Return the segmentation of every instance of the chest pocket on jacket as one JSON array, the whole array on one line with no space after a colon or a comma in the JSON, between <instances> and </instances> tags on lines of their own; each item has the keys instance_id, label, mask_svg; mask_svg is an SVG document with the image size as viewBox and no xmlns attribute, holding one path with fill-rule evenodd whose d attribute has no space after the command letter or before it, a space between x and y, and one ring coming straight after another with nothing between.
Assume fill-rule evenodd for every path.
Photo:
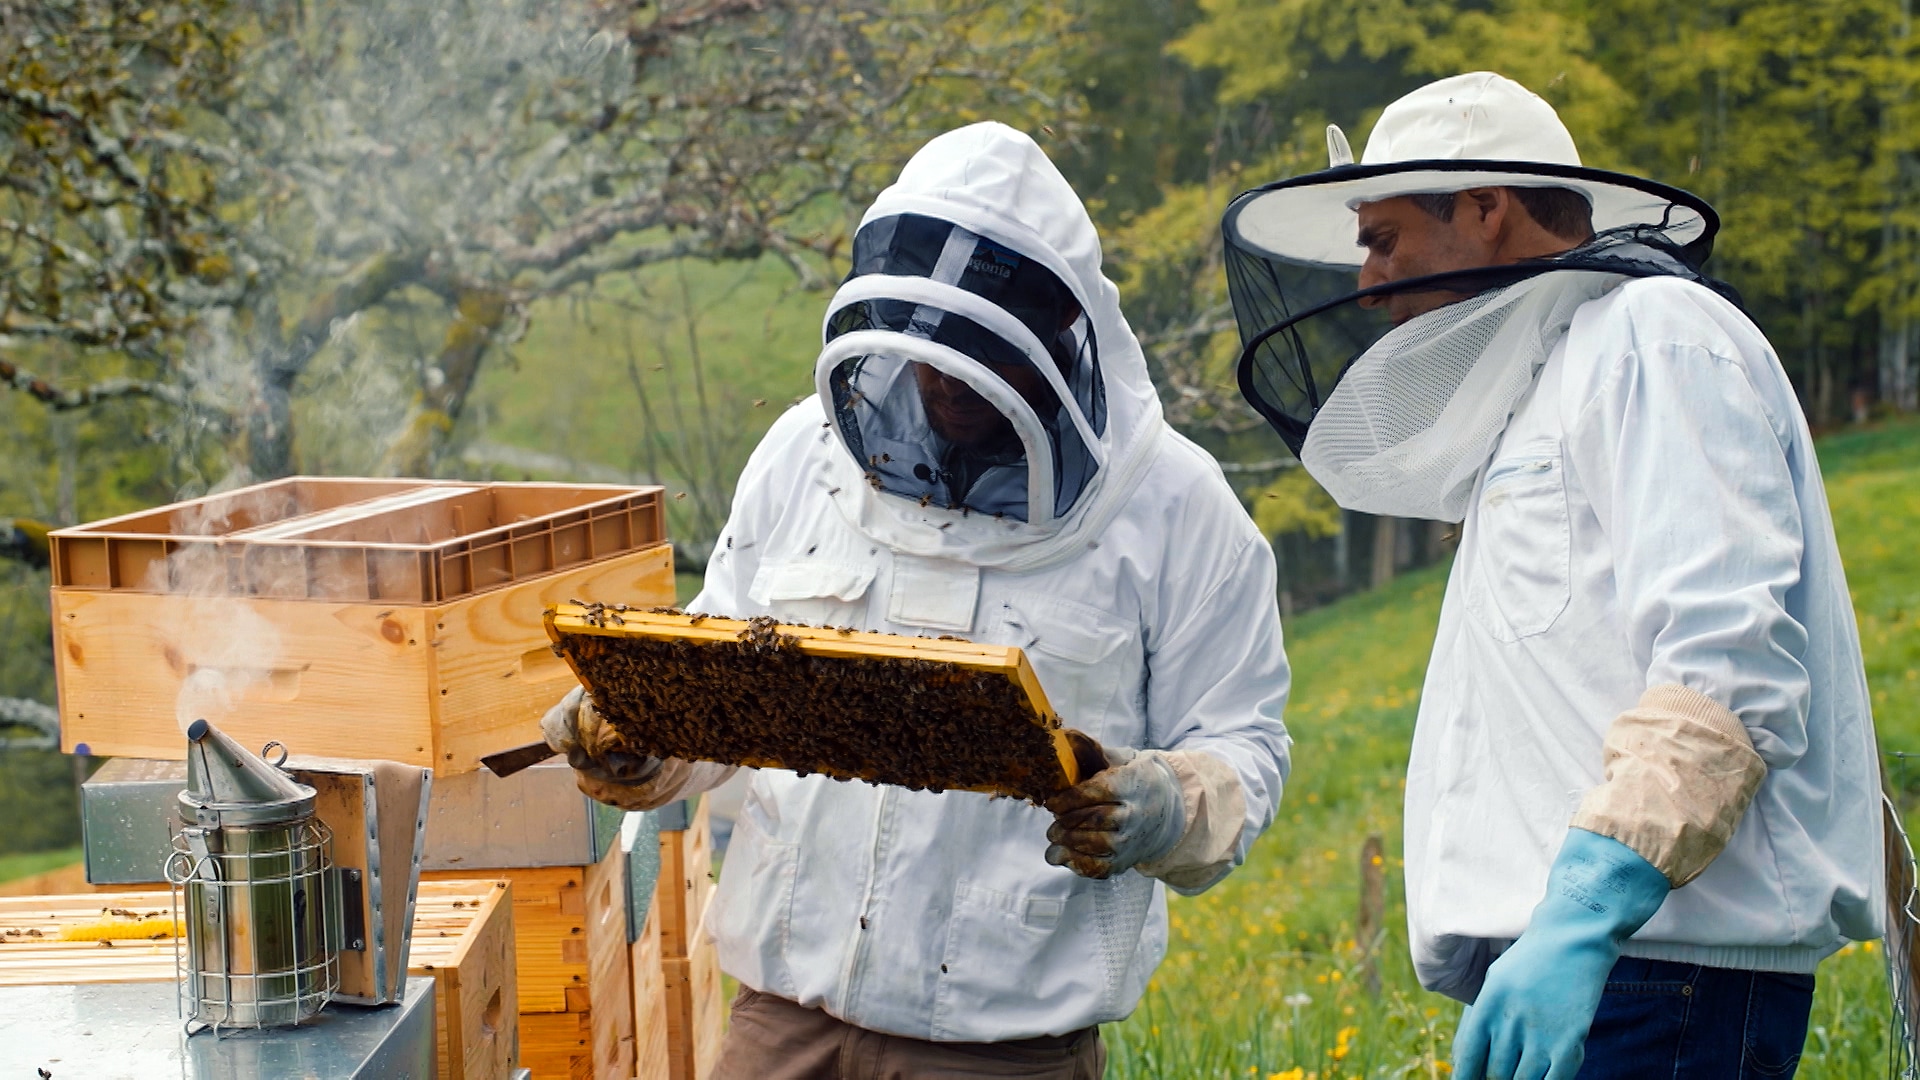
<instances>
[{"instance_id":1,"label":"chest pocket on jacket","mask_svg":"<svg viewBox=\"0 0 1920 1080\"><path fill-rule=\"evenodd\" d=\"M1466 592L1469 607L1487 631L1500 640L1511 642L1548 631L1568 604L1570 592L1570 524L1562 462L1558 443L1547 442L1527 445L1491 464L1473 512L1474 539L1472 573Z\"/></svg>"},{"instance_id":2,"label":"chest pocket on jacket","mask_svg":"<svg viewBox=\"0 0 1920 1080\"><path fill-rule=\"evenodd\" d=\"M1066 724L1102 741L1130 741L1131 733L1102 730L1111 705L1129 676L1138 683L1141 643L1137 625L1093 607L1060 597L1012 600L996 606L988 621L989 638L1025 648L1053 708Z\"/></svg>"},{"instance_id":3,"label":"chest pocket on jacket","mask_svg":"<svg viewBox=\"0 0 1920 1080\"><path fill-rule=\"evenodd\" d=\"M749 588L749 598L781 621L818 626L850 626L863 630L869 625L867 592L875 573L874 566L794 556L761 564ZM712 613L731 616L737 613Z\"/></svg>"}]
</instances>

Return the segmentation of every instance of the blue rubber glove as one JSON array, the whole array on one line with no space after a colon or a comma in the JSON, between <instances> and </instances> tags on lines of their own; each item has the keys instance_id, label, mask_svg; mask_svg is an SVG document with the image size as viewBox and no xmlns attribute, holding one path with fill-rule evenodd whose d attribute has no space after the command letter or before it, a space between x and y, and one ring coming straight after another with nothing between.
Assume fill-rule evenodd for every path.
<instances>
[{"instance_id":1,"label":"blue rubber glove","mask_svg":"<svg viewBox=\"0 0 1920 1080\"><path fill-rule=\"evenodd\" d=\"M1550 874L1546 893L1521 937L1489 967L1483 987L1462 1021L1453 1046L1453 1075L1460 1080L1573 1080L1583 1061L1586 1038L1609 975L1619 957L1620 945L1657 912L1671 888L1664 874L1623 843L1582 829L1570 829Z\"/></svg>"}]
</instances>

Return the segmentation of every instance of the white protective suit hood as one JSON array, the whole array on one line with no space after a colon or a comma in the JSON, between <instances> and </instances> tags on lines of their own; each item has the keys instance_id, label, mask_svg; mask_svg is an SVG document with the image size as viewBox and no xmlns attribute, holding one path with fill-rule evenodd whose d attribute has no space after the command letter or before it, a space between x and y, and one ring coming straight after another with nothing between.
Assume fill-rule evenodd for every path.
<instances>
[{"instance_id":1,"label":"white protective suit hood","mask_svg":"<svg viewBox=\"0 0 1920 1080\"><path fill-rule=\"evenodd\" d=\"M1101 250L1094 224L1070 186L1033 139L1003 124L985 121L938 136L917 152L862 218L852 273L829 305L816 372L817 391L844 453L834 455L835 503L855 531L899 553L1013 570L1034 569L1070 556L1099 535L1140 480L1162 429L1161 409L1138 342L1120 312L1116 287L1101 273ZM915 365L924 365L974 390L1009 422L988 450L961 452L931 429L916 384ZM1024 395L997 374L1017 366L1039 377ZM1026 302L1059 293L1054 309Z\"/></svg>"}]
</instances>

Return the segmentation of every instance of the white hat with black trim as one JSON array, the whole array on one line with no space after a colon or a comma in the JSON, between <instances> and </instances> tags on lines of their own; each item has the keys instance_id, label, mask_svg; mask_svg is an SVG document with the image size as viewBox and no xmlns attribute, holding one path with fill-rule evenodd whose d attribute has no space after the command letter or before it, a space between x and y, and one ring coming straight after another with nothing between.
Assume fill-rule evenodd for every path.
<instances>
[{"instance_id":1,"label":"white hat with black trim","mask_svg":"<svg viewBox=\"0 0 1920 1080\"><path fill-rule=\"evenodd\" d=\"M1236 199L1224 222L1228 238L1252 250L1295 263L1358 268L1365 254L1357 245L1357 205L1398 196L1454 192L1481 187L1544 187L1572 189L1589 199L1597 234L1624 227L1653 228L1672 244L1704 260L1718 221L1710 207L1685 191L1642 178L1583 166L1572 138L1550 104L1515 81L1488 71L1445 78L1409 93L1383 110L1357 165L1339 127L1328 126L1330 168L1264 186Z\"/></svg>"},{"instance_id":2,"label":"white hat with black trim","mask_svg":"<svg viewBox=\"0 0 1920 1080\"><path fill-rule=\"evenodd\" d=\"M1708 203L1685 191L1642 178L1583 166L1569 132L1547 102L1512 80L1480 71L1444 79L1409 93L1384 109L1357 165L1341 129L1328 127L1330 168L1251 189L1231 201L1222 220L1225 271L1243 347L1235 371L1243 395L1298 455L1312 421L1354 361L1391 328L1386 308L1365 302L1389 293L1438 292L1459 300L1552 271L1588 270L1632 276L1680 275L1729 292L1701 272L1718 229L1718 217ZM1357 206L1406 195L1451 193L1481 187L1548 188L1573 191L1589 202L1594 236L1561 255L1451 271L1360 288L1356 277L1367 255L1359 245Z\"/></svg>"}]
</instances>

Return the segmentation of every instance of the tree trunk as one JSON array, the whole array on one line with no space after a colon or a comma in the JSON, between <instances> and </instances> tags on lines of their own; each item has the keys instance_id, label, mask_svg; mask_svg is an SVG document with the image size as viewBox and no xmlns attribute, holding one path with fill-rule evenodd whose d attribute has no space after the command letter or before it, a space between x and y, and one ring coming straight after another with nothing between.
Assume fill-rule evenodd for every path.
<instances>
[{"instance_id":1,"label":"tree trunk","mask_svg":"<svg viewBox=\"0 0 1920 1080\"><path fill-rule=\"evenodd\" d=\"M294 468L294 436L291 402L294 386L312 358L328 340L337 322L383 300L388 294L419 279L426 269L427 253L423 248L385 252L366 261L335 286L313 299L290 335L283 333L277 301L270 290L264 293L246 315L255 357L255 398L246 421L248 463L255 479L270 479L290 475Z\"/></svg>"},{"instance_id":2,"label":"tree trunk","mask_svg":"<svg viewBox=\"0 0 1920 1080\"><path fill-rule=\"evenodd\" d=\"M1339 512L1340 529L1335 538L1334 559L1334 570L1337 595L1345 595L1351 589L1351 539L1355 517L1352 512L1342 509Z\"/></svg>"},{"instance_id":3,"label":"tree trunk","mask_svg":"<svg viewBox=\"0 0 1920 1080\"><path fill-rule=\"evenodd\" d=\"M1912 352L1913 325L1907 316L1887 316L1889 325L1882 327L1878 387L1880 401L1897 411L1910 412L1916 409L1916 375Z\"/></svg>"},{"instance_id":4,"label":"tree trunk","mask_svg":"<svg viewBox=\"0 0 1920 1080\"><path fill-rule=\"evenodd\" d=\"M475 288L459 293L454 317L445 334L439 356L416 398L399 436L385 456L382 472L396 476L429 476L477 380L483 356L511 310L505 295L497 291Z\"/></svg>"},{"instance_id":5,"label":"tree trunk","mask_svg":"<svg viewBox=\"0 0 1920 1080\"><path fill-rule=\"evenodd\" d=\"M1399 532L1399 520L1391 517L1375 517L1370 587L1377 589L1389 583L1396 576Z\"/></svg>"}]
</instances>

